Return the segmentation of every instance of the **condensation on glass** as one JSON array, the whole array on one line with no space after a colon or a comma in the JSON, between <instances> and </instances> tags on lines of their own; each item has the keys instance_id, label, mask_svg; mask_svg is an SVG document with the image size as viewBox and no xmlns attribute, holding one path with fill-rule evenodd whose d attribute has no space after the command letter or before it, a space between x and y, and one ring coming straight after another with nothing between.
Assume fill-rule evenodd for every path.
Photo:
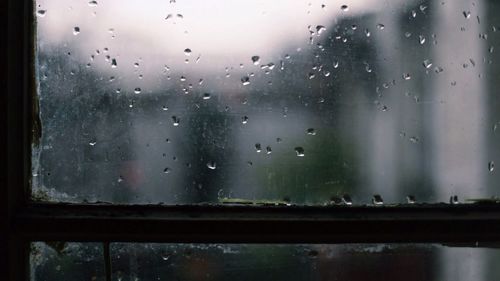
<instances>
[{"instance_id":1,"label":"condensation on glass","mask_svg":"<svg viewBox=\"0 0 500 281\"><path fill-rule=\"evenodd\" d=\"M380 204L432 202L463 203L498 195L500 175L494 164L500 162L500 99L499 94L500 2L491 0L435 1L390 0L324 1L242 1L218 0L196 1L71 1L37 0L35 4L36 24L36 65L42 134L39 145L33 148L33 197L41 201L189 204L196 203L347 204Z\"/></svg>"},{"instance_id":2,"label":"condensation on glass","mask_svg":"<svg viewBox=\"0 0 500 281\"><path fill-rule=\"evenodd\" d=\"M398 280L419 281L480 281L499 280L500 270L497 264L500 257L500 250L484 248L458 248L429 244L351 244L329 245L225 244L154 244L112 243L110 249L111 271L112 280L128 281L147 280L274 280L375 280L394 281ZM97 244L77 243L53 243L47 244L39 242L32 244L31 261L31 280L98 281L105 281L103 250Z\"/></svg>"}]
</instances>

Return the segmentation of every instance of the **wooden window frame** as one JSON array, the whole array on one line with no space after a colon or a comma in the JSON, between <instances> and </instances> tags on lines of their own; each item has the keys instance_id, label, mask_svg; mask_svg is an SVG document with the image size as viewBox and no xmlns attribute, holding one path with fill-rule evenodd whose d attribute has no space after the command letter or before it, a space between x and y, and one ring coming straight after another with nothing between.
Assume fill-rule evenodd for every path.
<instances>
[{"instance_id":1,"label":"wooden window frame","mask_svg":"<svg viewBox=\"0 0 500 281\"><path fill-rule=\"evenodd\" d=\"M205 205L175 206L145 205L71 204L36 203L29 201L31 149L34 134L37 130L36 96L34 62L34 5L32 0L2 0L1 9L4 35L1 43L4 51L1 62L4 78L1 82L2 127L8 130L1 138L1 145L4 149L4 167L0 176L1 188L0 195L3 214L0 248L0 266L6 270L0 270L0 280L28 281L29 242L34 241L98 241L224 243L433 243L494 247L500 244L500 205L495 203L457 204L424 204L393 206L223 206Z\"/></svg>"}]
</instances>

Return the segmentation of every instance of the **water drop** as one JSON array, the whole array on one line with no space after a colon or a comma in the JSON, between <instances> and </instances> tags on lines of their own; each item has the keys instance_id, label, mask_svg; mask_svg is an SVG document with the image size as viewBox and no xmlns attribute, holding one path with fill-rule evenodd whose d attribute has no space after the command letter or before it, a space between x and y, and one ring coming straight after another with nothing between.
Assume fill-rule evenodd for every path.
<instances>
[{"instance_id":1,"label":"water drop","mask_svg":"<svg viewBox=\"0 0 500 281\"><path fill-rule=\"evenodd\" d=\"M349 10L349 9L348 5L342 5L341 8L341 10L345 12Z\"/></svg>"},{"instance_id":2,"label":"water drop","mask_svg":"<svg viewBox=\"0 0 500 281\"><path fill-rule=\"evenodd\" d=\"M369 29L365 29L365 33L366 37L370 37L371 35L371 31L370 33Z\"/></svg>"},{"instance_id":3,"label":"water drop","mask_svg":"<svg viewBox=\"0 0 500 281\"><path fill-rule=\"evenodd\" d=\"M318 36L327 29L326 28L326 27L322 25L317 25L316 27L316 31Z\"/></svg>"},{"instance_id":4,"label":"water drop","mask_svg":"<svg viewBox=\"0 0 500 281\"><path fill-rule=\"evenodd\" d=\"M428 69L431 67L432 67L432 62L428 59L427 59L422 62L424 63L422 63L425 68Z\"/></svg>"},{"instance_id":5,"label":"water drop","mask_svg":"<svg viewBox=\"0 0 500 281\"><path fill-rule=\"evenodd\" d=\"M383 205L383 200L381 196L377 194L375 195L374 195L372 199L372 203L375 205Z\"/></svg>"},{"instance_id":6,"label":"water drop","mask_svg":"<svg viewBox=\"0 0 500 281\"><path fill-rule=\"evenodd\" d=\"M190 56L192 51L190 50L192 49L186 48L184 51L184 53L186 56Z\"/></svg>"},{"instance_id":7,"label":"water drop","mask_svg":"<svg viewBox=\"0 0 500 281\"><path fill-rule=\"evenodd\" d=\"M136 94L140 94L141 92L141 88L138 87L134 89L134 93Z\"/></svg>"},{"instance_id":8,"label":"water drop","mask_svg":"<svg viewBox=\"0 0 500 281\"><path fill-rule=\"evenodd\" d=\"M419 142L419 138L414 136L410 138L410 141L413 143L418 143Z\"/></svg>"},{"instance_id":9,"label":"water drop","mask_svg":"<svg viewBox=\"0 0 500 281\"><path fill-rule=\"evenodd\" d=\"M407 38L411 37L412 33L410 32L405 32L405 34L404 34L406 38Z\"/></svg>"},{"instance_id":10,"label":"water drop","mask_svg":"<svg viewBox=\"0 0 500 281\"><path fill-rule=\"evenodd\" d=\"M115 58L114 57L111 61L111 66L112 68L116 68L117 66L117 62Z\"/></svg>"},{"instance_id":11,"label":"water drop","mask_svg":"<svg viewBox=\"0 0 500 281\"><path fill-rule=\"evenodd\" d=\"M186 81L186 77L185 76L181 76L180 79L180 81Z\"/></svg>"},{"instance_id":12,"label":"water drop","mask_svg":"<svg viewBox=\"0 0 500 281\"><path fill-rule=\"evenodd\" d=\"M314 128L310 128L308 129L307 130L307 134L310 135L316 135L316 132Z\"/></svg>"},{"instance_id":13,"label":"water drop","mask_svg":"<svg viewBox=\"0 0 500 281\"><path fill-rule=\"evenodd\" d=\"M411 75L408 73L404 73L402 76L404 80L410 80L411 79Z\"/></svg>"},{"instance_id":14,"label":"water drop","mask_svg":"<svg viewBox=\"0 0 500 281\"><path fill-rule=\"evenodd\" d=\"M463 14L466 19L469 19L471 16L471 12L469 11L463 11Z\"/></svg>"},{"instance_id":15,"label":"water drop","mask_svg":"<svg viewBox=\"0 0 500 281\"><path fill-rule=\"evenodd\" d=\"M46 14L46 10L38 10L37 12L37 16L40 17L44 17Z\"/></svg>"},{"instance_id":16,"label":"water drop","mask_svg":"<svg viewBox=\"0 0 500 281\"><path fill-rule=\"evenodd\" d=\"M170 258L170 255L166 254L162 254L162 258L165 262L166 261ZM171 2L172 4L172 1Z\"/></svg>"},{"instance_id":17,"label":"water drop","mask_svg":"<svg viewBox=\"0 0 500 281\"><path fill-rule=\"evenodd\" d=\"M383 24L377 24L377 28L380 30L383 30L385 27L385 25Z\"/></svg>"},{"instance_id":18,"label":"water drop","mask_svg":"<svg viewBox=\"0 0 500 281\"><path fill-rule=\"evenodd\" d=\"M352 205L353 203L352 204L352 199L348 194L344 194L342 197L342 202L346 205Z\"/></svg>"},{"instance_id":19,"label":"water drop","mask_svg":"<svg viewBox=\"0 0 500 281\"><path fill-rule=\"evenodd\" d=\"M458 196L456 195L452 195L454 196L451 196L449 201L450 203L451 204L455 204L453 205L459 204Z\"/></svg>"},{"instance_id":20,"label":"water drop","mask_svg":"<svg viewBox=\"0 0 500 281\"><path fill-rule=\"evenodd\" d=\"M314 79L315 77L315 73L311 72L308 74L308 78L310 79Z\"/></svg>"},{"instance_id":21,"label":"water drop","mask_svg":"<svg viewBox=\"0 0 500 281\"><path fill-rule=\"evenodd\" d=\"M304 151L305 150L301 147L295 147L295 151L297 156L299 157L303 157L305 156Z\"/></svg>"},{"instance_id":22,"label":"water drop","mask_svg":"<svg viewBox=\"0 0 500 281\"><path fill-rule=\"evenodd\" d=\"M411 195L409 195L405 198L407 199L407 203L410 204L415 204L416 202L415 196Z\"/></svg>"},{"instance_id":23,"label":"water drop","mask_svg":"<svg viewBox=\"0 0 500 281\"><path fill-rule=\"evenodd\" d=\"M249 85L250 83L250 78L247 76L245 76L241 78L241 81L244 86Z\"/></svg>"},{"instance_id":24,"label":"water drop","mask_svg":"<svg viewBox=\"0 0 500 281\"><path fill-rule=\"evenodd\" d=\"M167 167L166 168L165 167L163 171L166 175L167 174L171 172L171 169Z\"/></svg>"},{"instance_id":25,"label":"water drop","mask_svg":"<svg viewBox=\"0 0 500 281\"><path fill-rule=\"evenodd\" d=\"M488 164L488 168L489 172L493 172L495 168L495 164L494 161L490 161Z\"/></svg>"},{"instance_id":26,"label":"water drop","mask_svg":"<svg viewBox=\"0 0 500 281\"><path fill-rule=\"evenodd\" d=\"M338 68L339 64L339 62L338 61L334 61L333 63L333 67L336 68Z\"/></svg>"},{"instance_id":27,"label":"water drop","mask_svg":"<svg viewBox=\"0 0 500 281\"><path fill-rule=\"evenodd\" d=\"M256 152L259 153L262 151L261 146L261 144L260 143L256 143L255 146Z\"/></svg>"},{"instance_id":28,"label":"water drop","mask_svg":"<svg viewBox=\"0 0 500 281\"><path fill-rule=\"evenodd\" d=\"M252 62L254 65L258 65L260 62L260 57L258 56L252 56L251 58Z\"/></svg>"},{"instance_id":29,"label":"water drop","mask_svg":"<svg viewBox=\"0 0 500 281\"><path fill-rule=\"evenodd\" d=\"M89 142L90 147L91 146L95 146L97 142L93 140Z\"/></svg>"},{"instance_id":30,"label":"water drop","mask_svg":"<svg viewBox=\"0 0 500 281\"><path fill-rule=\"evenodd\" d=\"M266 154L268 154L268 155L272 153L272 150L270 146L267 146L266 149Z\"/></svg>"},{"instance_id":31,"label":"water drop","mask_svg":"<svg viewBox=\"0 0 500 281\"><path fill-rule=\"evenodd\" d=\"M209 93L204 93L203 95L203 99L206 100L210 99L211 98L211 94Z\"/></svg>"},{"instance_id":32,"label":"water drop","mask_svg":"<svg viewBox=\"0 0 500 281\"><path fill-rule=\"evenodd\" d=\"M419 35L419 43L422 45L425 43L426 39L423 35Z\"/></svg>"},{"instance_id":33,"label":"water drop","mask_svg":"<svg viewBox=\"0 0 500 281\"><path fill-rule=\"evenodd\" d=\"M211 161L207 163L207 167L212 170L215 170L216 168L216 163L213 161Z\"/></svg>"},{"instance_id":34,"label":"water drop","mask_svg":"<svg viewBox=\"0 0 500 281\"><path fill-rule=\"evenodd\" d=\"M180 122L180 118L176 117L177 116L172 116L173 127L174 126L178 126Z\"/></svg>"},{"instance_id":35,"label":"water drop","mask_svg":"<svg viewBox=\"0 0 500 281\"><path fill-rule=\"evenodd\" d=\"M242 119L242 124L247 124L249 118L247 117L249 116L243 116Z\"/></svg>"},{"instance_id":36,"label":"water drop","mask_svg":"<svg viewBox=\"0 0 500 281\"><path fill-rule=\"evenodd\" d=\"M73 28L73 33L74 35L78 35L80 32L80 28L76 26L76 27Z\"/></svg>"},{"instance_id":37,"label":"water drop","mask_svg":"<svg viewBox=\"0 0 500 281\"><path fill-rule=\"evenodd\" d=\"M98 5L97 1L89 1L88 4L89 6L94 7Z\"/></svg>"}]
</instances>

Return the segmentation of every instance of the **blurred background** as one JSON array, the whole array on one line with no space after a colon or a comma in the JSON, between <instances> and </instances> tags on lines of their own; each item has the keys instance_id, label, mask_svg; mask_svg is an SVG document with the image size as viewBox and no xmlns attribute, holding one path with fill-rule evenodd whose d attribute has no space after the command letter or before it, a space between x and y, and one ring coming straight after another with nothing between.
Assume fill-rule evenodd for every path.
<instances>
[{"instance_id":1,"label":"blurred background","mask_svg":"<svg viewBox=\"0 0 500 281\"><path fill-rule=\"evenodd\" d=\"M313 205L334 203L347 194L355 205L371 203L373 195L379 194L386 203L406 203L409 194L418 202L446 202L455 194L459 201L497 196L500 178L495 162L500 163L500 114L499 83L500 2L491 0L429 1L386 0L328 1L159 0L79 1L37 0L35 4L37 39L37 74L42 137L33 150L33 193L35 199L70 202L157 203L172 204L217 203L239 200Z\"/></svg>"},{"instance_id":2,"label":"blurred background","mask_svg":"<svg viewBox=\"0 0 500 281\"><path fill-rule=\"evenodd\" d=\"M460 248L431 244L349 244L327 245L231 244L156 244L112 243L110 249L112 281L184 280L188 281L209 280L287 280L342 280L359 281L363 280L458 281L499 280L500 270L497 265L500 254L499 249L477 248ZM42 243L38 242L31 245L31 280L36 281L50 280L81 281L105 281L102 244L97 243L74 243L54 242Z\"/></svg>"}]
</instances>

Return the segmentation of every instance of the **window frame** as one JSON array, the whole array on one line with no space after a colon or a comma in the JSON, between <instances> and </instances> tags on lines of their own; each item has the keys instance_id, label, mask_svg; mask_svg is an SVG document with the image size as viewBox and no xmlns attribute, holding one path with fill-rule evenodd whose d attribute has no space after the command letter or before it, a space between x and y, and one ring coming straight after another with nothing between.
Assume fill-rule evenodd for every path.
<instances>
[{"instance_id":1,"label":"window frame","mask_svg":"<svg viewBox=\"0 0 500 281\"><path fill-rule=\"evenodd\" d=\"M273 206L179 205L175 206L39 203L29 201L31 161L31 146L38 129L34 60L35 54L34 2L30 0L9 0L4 2L1 11L5 12L3 30L7 39L2 41L6 50L2 59L5 80L1 81L3 112L2 123L8 132L1 138L7 169L3 169L0 179L3 187L0 192L4 217L1 224L0 265L5 268L0 275L2 280L29 280L29 253L30 241L89 241L223 243L436 243L493 247L500 245L500 203L450 204L423 204L392 206Z\"/></svg>"}]
</instances>

